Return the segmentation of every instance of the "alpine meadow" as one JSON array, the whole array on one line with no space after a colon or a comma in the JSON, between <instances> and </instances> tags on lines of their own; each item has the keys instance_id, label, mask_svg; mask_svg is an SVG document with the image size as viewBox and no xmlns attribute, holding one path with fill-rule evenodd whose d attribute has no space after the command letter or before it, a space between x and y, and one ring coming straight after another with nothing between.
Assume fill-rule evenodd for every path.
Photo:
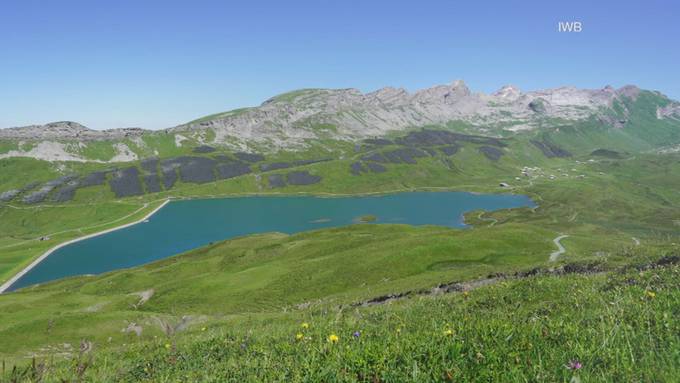
<instances>
[{"instance_id":1,"label":"alpine meadow","mask_svg":"<svg viewBox=\"0 0 680 383\"><path fill-rule=\"evenodd\" d=\"M0 323L0 382L338 381L394 382L399 381L674 381L680 374L680 147L680 104L660 93L631 86L590 90L568 87L526 92L509 85L492 94L472 93L461 80L415 92L388 87L367 94L354 89L304 89L275 96L259 106L218 113L165 130L121 129L96 131L71 121L0 130ZM132 263L106 266L103 273L73 272L68 259L78 248L87 249L79 263L105 262L128 253ZM476 198L525 198L517 205L469 205ZM435 196L468 196L458 217L449 201ZM36 283L30 279L42 270L61 272ZM162 253L149 263L146 253ZM402 206L404 196L419 197Z\"/></svg>"}]
</instances>

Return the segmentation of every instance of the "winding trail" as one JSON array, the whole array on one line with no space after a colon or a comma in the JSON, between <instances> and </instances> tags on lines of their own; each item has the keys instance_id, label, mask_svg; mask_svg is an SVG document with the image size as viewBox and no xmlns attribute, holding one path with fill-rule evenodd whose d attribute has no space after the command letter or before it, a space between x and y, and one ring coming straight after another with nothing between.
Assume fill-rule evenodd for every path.
<instances>
[{"instance_id":1,"label":"winding trail","mask_svg":"<svg viewBox=\"0 0 680 383\"><path fill-rule=\"evenodd\" d=\"M592 268L587 266L585 269L576 269L568 270L563 267L544 269L536 269L526 272L516 272L513 274L501 274L497 276L459 282L443 283L428 289L413 290L388 294L366 300L355 302L348 305L340 305L340 308L349 307L380 305L389 303L393 301L410 298L452 293L463 293L500 282L518 280L537 275L547 276L582 275L599 275L607 273L614 273L617 271L626 270L625 265L620 267L600 269L596 267ZM642 265L642 269L662 267L669 267L678 263L678 259L672 259L672 256L655 262ZM311 302L307 302L296 305L296 309L304 309L308 308Z\"/></svg>"},{"instance_id":2,"label":"winding trail","mask_svg":"<svg viewBox=\"0 0 680 383\"><path fill-rule=\"evenodd\" d=\"M101 202L93 202L89 203L81 203L77 204L73 203L65 204L47 204L24 206L17 206L8 203L0 204L0 207L5 207L17 210L37 210L49 208L67 208L89 206L94 206L102 204ZM120 200L115 200L106 203L111 203L131 205L138 205L138 204Z\"/></svg>"},{"instance_id":3,"label":"winding trail","mask_svg":"<svg viewBox=\"0 0 680 383\"><path fill-rule=\"evenodd\" d=\"M35 238L31 239L25 240L0 247L0 249L10 248L39 240L43 237L53 237L62 234L72 232L78 232L82 233L83 230L93 229L98 227L111 225L112 224L129 218L135 215L141 211L147 208L150 203L154 203L158 201L158 200L145 203L140 207L134 211L122 217L115 219L111 221L90 226L71 229L45 234ZM85 205L69 205L72 206L87 206ZM15 209L21 209L20 207Z\"/></svg>"},{"instance_id":4,"label":"winding trail","mask_svg":"<svg viewBox=\"0 0 680 383\"><path fill-rule=\"evenodd\" d=\"M485 218L485 217L482 216L487 212L483 211L478 215L478 219L485 222L489 222L491 223L487 226L490 227L491 227L495 225L498 221L497 219L490 217Z\"/></svg>"},{"instance_id":5,"label":"winding trail","mask_svg":"<svg viewBox=\"0 0 680 383\"><path fill-rule=\"evenodd\" d=\"M557 260L560 256L566 252L566 250L562 244L559 242L563 239L569 237L569 235L560 235L553 240L554 244L557 246L558 250L550 254L550 256L549 261L553 262Z\"/></svg>"},{"instance_id":6,"label":"winding trail","mask_svg":"<svg viewBox=\"0 0 680 383\"><path fill-rule=\"evenodd\" d=\"M51 248L15 275L0 286L0 295L8 289L17 281L50 255L57 250L70 244L98 236L135 225L143 222L149 219L153 215L170 202L170 199L166 199L164 202L148 214L136 221L112 228L70 240L57 245ZM124 219L144 208L148 206L148 203L135 212L119 219Z\"/></svg>"}]
</instances>

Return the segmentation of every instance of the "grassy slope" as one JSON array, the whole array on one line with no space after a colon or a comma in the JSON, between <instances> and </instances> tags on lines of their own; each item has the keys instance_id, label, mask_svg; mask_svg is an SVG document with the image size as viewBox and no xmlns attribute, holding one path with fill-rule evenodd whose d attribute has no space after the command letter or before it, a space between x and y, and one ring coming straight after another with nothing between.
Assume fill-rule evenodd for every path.
<instances>
[{"instance_id":1,"label":"grassy slope","mask_svg":"<svg viewBox=\"0 0 680 383\"><path fill-rule=\"evenodd\" d=\"M672 381L678 374L680 338L678 322L673 318L680 306L680 295L675 287L680 276L676 267L669 270L608 276L542 277L485 288L471 293L467 299L461 295L439 298L427 298L379 308L341 311L330 307L263 320L249 321L208 330L206 335L196 335L179 338L173 348L173 340L161 340L129 348L121 357L111 356L108 368L102 368L101 359L92 376L130 379L149 378L155 380L185 378L192 380L228 380L410 381L569 381L574 375L586 381ZM577 372L564 367L572 360L579 360L584 367ZM326 338L331 334L339 335L338 344L330 344ZM294 340L298 331L306 337L301 343ZM353 339L353 331L361 331L360 339ZM310 329L300 329L302 322L310 323ZM122 374L114 375L117 366Z\"/></svg>"},{"instance_id":2,"label":"grassy slope","mask_svg":"<svg viewBox=\"0 0 680 383\"><path fill-rule=\"evenodd\" d=\"M205 122L211 121L216 119L223 118L230 116L234 116L242 113L247 111L252 108L244 107L246 108L240 108L224 112L216 113L204 116L186 123L186 125L190 125Z\"/></svg>"},{"instance_id":3,"label":"grassy slope","mask_svg":"<svg viewBox=\"0 0 680 383\"><path fill-rule=\"evenodd\" d=\"M607 236L620 238L625 235L647 235L654 231L672 231L678 204L677 179L668 175L680 170L674 156L657 157L652 155L577 164L575 159L547 159L536 149L517 139L506 151L506 155L497 163L488 160L478 152L475 145L466 145L454 156L447 158L442 156L420 159L418 165L389 165L386 173L357 176L349 176L349 164L362 154L336 144L334 154L345 159L309 165L303 168L323 176L322 183L306 186L290 186L280 189L269 189L266 178L269 173L247 175L233 179L201 185L180 183L170 191L116 201L106 186L80 189L72 202L57 205L46 203L36 207L24 206L0 207L0 248L4 249L0 280L6 279L48 248L59 242L81 236L80 228L113 222L120 224L133 221L154 207L143 205L169 197L195 198L242 194L308 193L319 194L348 194L397 191L424 188L464 190L483 192L498 192L498 182L510 182L513 193L528 193L541 205L540 214L525 217L534 223L558 231L572 230L573 240L579 240L576 234L583 233L581 240L588 241L588 235L593 229ZM317 147L306 153L281 153L275 160L288 160L298 158L321 158L329 155L329 150ZM524 165L543 167L545 176L531 180L524 178L518 181L514 179ZM53 237L51 241L39 242L34 240L45 235ZM11 163L40 163L40 161L22 159ZM70 164L75 169L98 165ZM548 180L548 174L557 174L557 180ZM138 215L126 217L138 209L143 209ZM584 179L576 178L581 174L586 175ZM601 242L599 237L590 242Z\"/></svg>"},{"instance_id":4,"label":"grassy slope","mask_svg":"<svg viewBox=\"0 0 680 383\"><path fill-rule=\"evenodd\" d=\"M442 156L420 159L418 165L388 165L388 173L350 177L349 164L363 154L354 152L352 145L330 141L319 143L304 153L281 153L271 161L333 156L336 160L303 167L324 177L320 184L270 190L264 173L204 185L182 184L168 192L115 201L105 186L80 190L72 203L31 208L0 206L1 281L57 242L139 218L165 197L213 197L238 194L273 193L351 194L434 188L497 193L499 182L510 182L510 192L530 194L540 206L536 211L524 209L468 213L467 221L478 228L471 230L362 225L289 236L273 234L231 241L144 267L112 273L96 278L75 278L0 297L2 355L12 360L30 351L45 355L44 345L74 344L83 338L94 340L98 347L134 353L138 346L146 351L145 357L120 358L104 353L105 363L119 364L129 379L153 372L155 381L164 375L179 379L213 341L204 337L175 339L187 348L169 356L152 337L162 335L152 318L163 317L173 321L188 313L222 332L225 320L232 332L219 342L246 336L261 345L254 357L231 355L229 363L255 366L242 369L246 380L272 379L275 374L292 373L272 360L267 365L255 356L264 353L294 364L299 371L325 376L368 377L365 373L378 374L384 379L412 376L439 379L445 356L438 343L416 340L457 313L456 298L442 298L439 311L407 302L397 310L385 309L383 315L409 317L411 323L432 317L432 324L408 339L390 336L389 327L352 354L329 350L318 332L309 357L299 361L290 339L293 323L308 315L317 318L324 331L350 331L343 314L325 315L335 305L385 293L432 286L442 282L543 265L553 248L552 238L566 232L564 261L596 260L610 265L625 263L635 236L643 242L636 250L653 254L677 239L680 213L680 163L677 156L630 154L623 159L588 162L586 154L596 147L636 151L649 149L624 132L601 132L587 124L551 132L548 137L578 155L571 159L546 159L523 135L512 139L501 162L491 162L479 153L476 145L468 144L448 160ZM517 380L555 380L567 376L554 366L566 363L568 342L543 343L545 352L516 368L499 360L486 366L487 354L451 366L449 373L475 377L474 360L487 374L508 374ZM646 327L610 336L615 345L608 356L620 361L629 354L659 366L659 375L644 369L642 377L661 378L674 371L671 367L675 353L640 357L642 346L667 347L677 343L677 338L664 338L663 329ZM560 301L554 323L575 325L609 313L606 306L591 305L576 319L560 308L568 297L519 285L516 291L540 302ZM471 323L466 337L492 330L523 307L504 300L485 311L478 307L468 314L483 317L481 327ZM427 363L413 356L404 360L409 370L388 364L402 348L421 351L442 363ZM131 321L145 326L143 343L130 349L123 345L139 341L119 331ZM131 306L139 299L131 293L154 288L157 295L138 310ZM9 161L12 174L21 166L36 166L46 179L53 176L50 169L36 162ZM542 167L544 177L515 180L522 166ZM320 311L280 314L301 302L319 302ZM158 145L170 148L161 155L179 155L173 138L158 137ZM611 360L592 370L594 379L614 372ZM577 281L599 292L602 276ZM574 335L585 344L585 354L592 358L599 345ZM591 336L607 337L605 325L587 328ZM492 342L491 352L506 357L512 350ZM558 288L564 279L545 278L536 282ZM39 243L33 238L52 232L53 240ZM618 302L634 303L632 293L620 295ZM380 316L375 321L353 322L378 329ZM530 339L533 323L517 331ZM637 321L647 314L636 308L630 320ZM619 376L632 378L637 372L628 368ZM364 367L339 365L341 360L350 360ZM168 365L179 356L190 364ZM328 360L329 369L319 370L319 360ZM249 333L254 327L266 334L261 337ZM370 359L381 348L386 348L384 356ZM677 311L677 295L667 306ZM678 272L661 276L666 281L676 277ZM68 164L75 169L98 165ZM100 363L95 374L107 375ZM471 352L472 342L460 346ZM267 348L267 341L283 346ZM537 309L528 301L527 310ZM10 185L15 179L0 180ZM649 339L640 340L646 330Z\"/></svg>"},{"instance_id":5,"label":"grassy slope","mask_svg":"<svg viewBox=\"0 0 680 383\"><path fill-rule=\"evenodd\" d=\"M45 162L26 158L13 158L9 159L4 159L0 160L0 190L4 191L23 187L29 182L23 177L17 177L18 174L30 174L32 178L38 181L46 181L59 176L60 174L54 167L49 165Z\"/></svg>"},{"instance_id":6,"label":"grassy slope","mask_svg":"<svg viewBox=\"0 0 680 383\"><path fill-rule=\"evenodd\" d=\"M60 243L79 237L103 231L130 222L137 221L156 208L163 201L153 201L148 203L120 202L111 201L89 204L70 204L62 207L58 205L14 208L4 208L0 210L0 232L6 233L0 240L0 251L3 255L0 259L0 281L5 281L25 267L41 254ZM44 236L48 236L49 240L39 240Z\"/></svg>"},{"instance_id":7,"label":"grassy slope","mask_svg":"<svg viewBox=\"0 0 680 383\"><path fill-rule=\"evenodd\" d=\"M5 311L3 333L9 354L33 349L46 340L41 330L52 319L63 317L51 331L54 337L74 342L83 335L101 342L115 333L113 343L126 342L119 334L122 322L147 320L149 315L180 316L186 314L216 316L240 315L244 312L265 312L305 301L331 297L344 301L416 287L425 287L453 279L466 279L497 272L545 264L549 253L555 249L552 240L560 233L567 233L565 261L605 260L609 265L624 262L619 256L633 245L633 235L643 240L640 248L651 252L655 241L677 241L676 219L680 216L676 177L667 177L677 172L677 158L652 156L647 158L612 160L576 165L574 160L556 160L558 165L580 166L578 173L587 174L586 178L560 176L555 180L537 178L513 191L529 193L541 206L537 209L513 209L488 213L470 212L466 220L479 228L471 230L362 225L285 237L277 235L246 238L134 270L115 273L94 280L79 278L3 296L0 303ZM497 176L471 178L461 175L459 170L449 173L432 164L417 167L395 166L389 172L404 172L400 177L363 179L359 177L344 177L345 183L325 183L311 187L317 194L324 187L340 192L350 190L362 191L361 182L373 182L375 189L392 190L408 178L411 187L428 180L447 181L454 185L476 185L478 190L494 190ZM178 190L200 196L232 192L255 187L255 177L249 176L229 181ZM128 310L137 298L126 294L155 288L158 296L141 311ZM335 172L346 171L346 164L329 162L310 166L310 171L322 171L332 182ZM478 157L469 157L467 163L471 166L487 166ZM97 315L86 312L86 308L106 303ZM476 156L476 150L465 150L459 156ZM97 331L88 331L82 323L90 323ZM420 173L423 179L405 177ZM492 227L488 220L496 220ZM20 339L11 334L22 334Z\"/></svg>"},{"instance_id":8,"label":"grassy slope","mask_svg":"<svg viewBox=\"0 0 680 383\"><path fill-rule=\"evenodd\" d=\"M511 279L462 294L416 297L381 306L365 308L338 307L338 303L348 301L335 297L316 302L311 307L236 315L196 316L189 327L172 335L161 332L155 320L146 317L154 298L136 312L128 309L128 318L145 327L141 336L114 334L116 339L108 343L98 339L126 324L121 318L106 312L55 316L52 325L40 319L40 327L24 326L13 330L42 337L54 347L43 349L37 369L26 367L14 375L44 374L50 379L77 379L79 367L86 366L83 377L96 381L461 381L568 381L575 376L587 381L673 381L679 372L680 326L676 319L680 305L680 291L676 288L680 275L680 267L676 265L639 271L636 267L600 274L550 276L540 275L519 280ZM95 340L100 349L81 355L59 343L64 339L59 331L69 320L78 324L80 336ZM65 299L80 282L71 281L53 285L51 299ZM648 263L660 257L627 252L621 255L627 264ZM21 302L47 300L50 291L23 293ZM95 289L80 294L96 297L92 302L111 298L112 292ZM214 303L213 312L229 305L234 295L224 293L222 300ZM119 279L134 282L146 278L123 273ZM566 365L575 360L583 364L580 370L568 369ZM202 264L217 247L197 256ZM64 352L75 356L72 362L61 361ZM23 310L18 302L9 307L14 313ZM251 278L245 278L248 288L257 290ZM92 285L106 286L106 276ZM202 289L192 295L198 297L211 289ZM336 343L329 342L329 335L339 336ZM116 323L102 326L102 318ZM136 271L145 275L152 270ZM652 254L668 253L667 249Z\"/></svg>"},{"instance_id":9,"label":"grassy slope","mask_svg":"<svg viewBox=\"0 0 680 383\"><path fill-rule=\"evenodd\" d=\"M3 154L13 150L18 150L19 146L17 142L13 141L5 140L0 140L0 154Z\"/></svg>"},{"instance_id":10,"label":"grassy slope","mask_svg":"<svg viewBox=\"0 0 680 383\"><path fill-rule=\"evenodd\" d=\"M45 339L41 330L51 318L60 322L52 329L52 336L75 343L79 336L95 337L99 343L112 334L101 330L118 326L126 320L137 321L152 314L182 314L220 316L256 312L276 311L292 305L323 298L346 302L391 292L435 285L444 280L482 276L499 269L510 270L520 267L543 264L553 246L543 239L548 233L520 225L504 229L456 230L434 227L415 228L404 225L357 225L346 228L329 229L289 236L276 234L247 237L212 246L181 256L136 269L95 278L74 278L8 295L2 300L3 322L0 326L0 338L4 339L3 351L9 354L36 348ZM136 300L128 294L152 288L156 291L154 298L139 311L130 310L129 304ZM82 311L97 303L106 303L99 313L94 331L82 328L81 320L93 316ZM117 343L125 342L125 337L116 331L113 335ZM24 334L20 339L11 334Z\"/></svg>"}]
</instances>

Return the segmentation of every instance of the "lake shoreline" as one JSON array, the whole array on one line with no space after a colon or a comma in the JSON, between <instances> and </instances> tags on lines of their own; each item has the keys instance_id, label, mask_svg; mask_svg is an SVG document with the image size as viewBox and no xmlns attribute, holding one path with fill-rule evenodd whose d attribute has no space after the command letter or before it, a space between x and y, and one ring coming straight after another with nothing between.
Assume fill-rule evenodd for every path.
<instances>
[{"instance_id":1,"label":"lake shoreline","mask_svg":"<svg viewBox=\"0 0 680 383\"><path fill-rule=\"evenodd\" d=\"M168 198L161 204L139 220L87 235L70 240L56 245L48 250L0 286L0 294L4 293L15 283L53 253L61 248L77 242L103 235L108 233L126 228L143 222L147 220L168 204L172 200Z\"/></svg>"},{"instance_id":2,"label":"lake shoreline","mask_svg":"<svg viewBox=\"0 0 680 383\"><path fill-rule=\"evenodd\" d=\"M265 197L269 196L284 197L288 196L292 197L299 196L305 196L319 198L367 197L370 196L383 196L404 193L427 192L455 192L466 193L474 195L483 195L488 194L501 195L524 196L531 198L528 191L524 190L524 193L514 193L507 189L502 189L495 191L490 190L476 191L469 191L458 187L454 188L445 186L432 186L428 187L420 187L396 189L391 190L348 193L318 192L308 192L304 191L296 192L275 192L277 191L261 192L232 193L221 195L213 195L209 194L201 195L173 196L173 200L219 199L226 198L257 197Z\"/></svg>"},{"instance_id":3,"label":"lake shoreline","mask_svg":"<svg viewBox=\"0 0 680 383\"><path fill-rule=\"evenodd\" d=\"M442 192L465 193L476 196L488 195L522 196L528 198L534 206L538 206L530 195L504 192L499 193L489 192L476 192L464 191L447 187L420 187L418 188L398 189L386 191L355 193L333 193L323 192L319 193L299 192L293 193L289 192L241 193L234 193L223 195L204 195L170 196L151 212L139 220L95 233L76 238L56 245L48 250L0 286L0 294L7 292L14 284L36 267L48 257L58 250L69 245L120 230L146 221L160 210L171 202L224 199L251 197L257 198L278 197L310 197L322 199L328 199L354 197L386 197L392 195L425 192ZM465 213L460 216L459 220L463 228L470 226L465 222Z\"/></svg>"}]
</instances>

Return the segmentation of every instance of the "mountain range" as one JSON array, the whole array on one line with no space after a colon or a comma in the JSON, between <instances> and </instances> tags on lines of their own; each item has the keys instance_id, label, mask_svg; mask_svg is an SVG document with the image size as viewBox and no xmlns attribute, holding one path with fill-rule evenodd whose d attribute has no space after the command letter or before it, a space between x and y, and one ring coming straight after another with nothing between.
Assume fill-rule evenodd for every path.
<instances>
[{"instance_id":1,"label":"mountain range","mask_svg":"<svg viewBox=\"0 0 680 383\"><path fill-rule=\"evenodd\" d=\"M39 125L0 129L0 142L5 141L5 151L0 150L0 158L15 157L30 157L46 160L55 160L116 162L133 160L146 156L163 154L158 141L169 142L176 146L206 144L247 151L273 151L303 148L315 140L336 140L351 141L384 136L410 129L434 126L446 127L469 134L504 137L520 134L535 134L549 128L586 122L608 129L627 129L641 120L680 126L680 104L655 91L649 91L630 85L618 89L608 86L601 89L582 89L570 87L524 92L510 84L490 94L472 92L461 79L446 85L440 85L410 93L406 89L386 87L367 94L355 89L301 89L276 96L255 107L244 108L206 116L184 124L158 131L130 128L94 130L75 122L65 121ZM84 149L93 142L109 142L107 154L91 158ZM669 141L665 139L650 146L656 147Z\"/></svg>"}]
</instances>

